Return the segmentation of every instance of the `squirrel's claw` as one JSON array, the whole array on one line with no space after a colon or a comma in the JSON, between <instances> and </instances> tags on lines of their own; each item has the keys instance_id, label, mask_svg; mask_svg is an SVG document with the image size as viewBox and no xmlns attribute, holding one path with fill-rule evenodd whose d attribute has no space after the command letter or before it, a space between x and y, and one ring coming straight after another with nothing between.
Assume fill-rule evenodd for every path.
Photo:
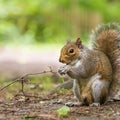
<instances>
[{"instance_id":1,"label":"squirrel's claw","mask_svg":"<svg viewBox=\"0 0 120 120\"><path fill-rule=\"evenodd\" d=\"M89 105L92 107L96 107L100 106L100 103L93 103Z\"/></svg>"},{"instance_id":2,"label":"squirrel's claw","mask_svg":"<svg viewBox=\"0 0 120 120\"><path fill-rule=\"evenodd\" d=\"M61 75L63 75L67 74L68 70L69 72L69 67L68 66L64 66L62 67L61 67L58 69L58 73Z\"/></svg>"},{"instance_id":3,"label":"squirrel's claw","mask_svg":"<svg viewBox=\"0 0 120 120\"><path fill-rule=\"evenodd\" d=\"M84 103L81 102L79 103L68 102L64 104L69 107L77 107L84 106Z\"/></svg>"}]
</instances>

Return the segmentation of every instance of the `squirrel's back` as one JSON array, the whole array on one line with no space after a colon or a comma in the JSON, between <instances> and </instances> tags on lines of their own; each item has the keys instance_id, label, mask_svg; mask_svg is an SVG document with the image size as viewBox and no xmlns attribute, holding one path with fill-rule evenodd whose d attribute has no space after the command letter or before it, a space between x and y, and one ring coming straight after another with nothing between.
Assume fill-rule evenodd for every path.
<instances>
[{"instance_id":1,"label":"squirrel's back","mask_svg":"<svg viewBox=\"0 0 120 120\"><path fill-rule=\"evenodd\" d=\"M105 53L109 59L112 66L113 72L113 80L111 86L111 92L110 90L111 97L116 97L117 94L117 99L120 99L120 27L119 25L115 23L110 23L112 24L105 24L100 26L96 28L96 30L92 33L91 38L93 41L93 49L96 50L101 51Z\"/></svg>"}]
</instances>

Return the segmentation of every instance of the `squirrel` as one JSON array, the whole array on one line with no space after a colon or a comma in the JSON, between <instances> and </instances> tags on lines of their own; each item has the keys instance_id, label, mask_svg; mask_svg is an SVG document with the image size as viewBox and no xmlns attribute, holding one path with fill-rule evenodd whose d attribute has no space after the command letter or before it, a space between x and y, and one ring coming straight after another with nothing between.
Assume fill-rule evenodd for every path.
<instances>
[{"instance_id":1,"label":"squirrel","mask_svg":"<svg viewBox=\"0 0 120 120\"><path fill-rule=\"evenodd\" d=\"M73 90L74 94L81 104L82 105L98 106L104 103L107 99L109 95L112 88L115 89L113 85L114 85L115 82L120 85L120 27L118 24L114 23L108 23L110 24L105 24L101 25L94 30L91 36L92 41L93 39L92 49L90 49L83 44L80 38L79 38L74 42L68 40L66 44L61 50L59 61L60 62L64 63L65 65L59 68L58 72L62 75L68 74L67 75L69 76L74 80L73 85ZM120 91L120 86L119 89Z\"/></svg>"}]
</instances>

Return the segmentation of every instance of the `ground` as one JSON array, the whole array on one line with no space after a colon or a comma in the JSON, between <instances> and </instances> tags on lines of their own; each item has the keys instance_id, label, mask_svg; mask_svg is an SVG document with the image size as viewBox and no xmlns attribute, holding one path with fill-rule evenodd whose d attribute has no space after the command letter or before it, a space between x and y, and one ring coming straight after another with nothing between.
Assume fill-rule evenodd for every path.
<instances>
[{"instance_id":1,"label":"ground","mask_svg":"<svg viewBox=\"0 0 120 120\"><path fill-rule=\"evenodd\" d=\"M41 97L38 97L37 94L34 96L32 96L29 92L28 94L24 96L23 94L18 93L11 99L5 99L0 101L0 120L41 120L119 120L120 118L120 101L112 102L110 102L105 105L103 105L99 107L91 107L87 106L77 107L70 107L70 111L67 115L66 117L59 116L57 112L57 110L64 106L65 102L67 102L73 100L73 95L71 91L66 93L57 93L53 95Z\"/></svg>"}]
</instances>

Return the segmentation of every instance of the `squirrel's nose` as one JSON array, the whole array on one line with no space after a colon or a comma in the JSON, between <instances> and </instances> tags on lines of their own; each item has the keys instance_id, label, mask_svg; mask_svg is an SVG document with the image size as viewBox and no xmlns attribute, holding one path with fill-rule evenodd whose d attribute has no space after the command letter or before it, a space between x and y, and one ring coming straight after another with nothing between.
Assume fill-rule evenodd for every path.
<instances>
[{"instance_id":1,"label":"squirrel's nose","mask_svg":"<svg viewBox=\"0 0 120 120\"><path fill-rule=\"evenodd\" d=\"M59 62L62 62L61 58L59 58Z\"/></svg>"},{"instance_id":2,"label":"squirrel's nose","mask_svg":"<svg viewBox=\"0 0 120 120\"><path fill-rule=\"evenodd\" d=\"M63 59L59 58L59 62L60 62L64 63L65 61Z\"/></svg>"}]
</instances>

